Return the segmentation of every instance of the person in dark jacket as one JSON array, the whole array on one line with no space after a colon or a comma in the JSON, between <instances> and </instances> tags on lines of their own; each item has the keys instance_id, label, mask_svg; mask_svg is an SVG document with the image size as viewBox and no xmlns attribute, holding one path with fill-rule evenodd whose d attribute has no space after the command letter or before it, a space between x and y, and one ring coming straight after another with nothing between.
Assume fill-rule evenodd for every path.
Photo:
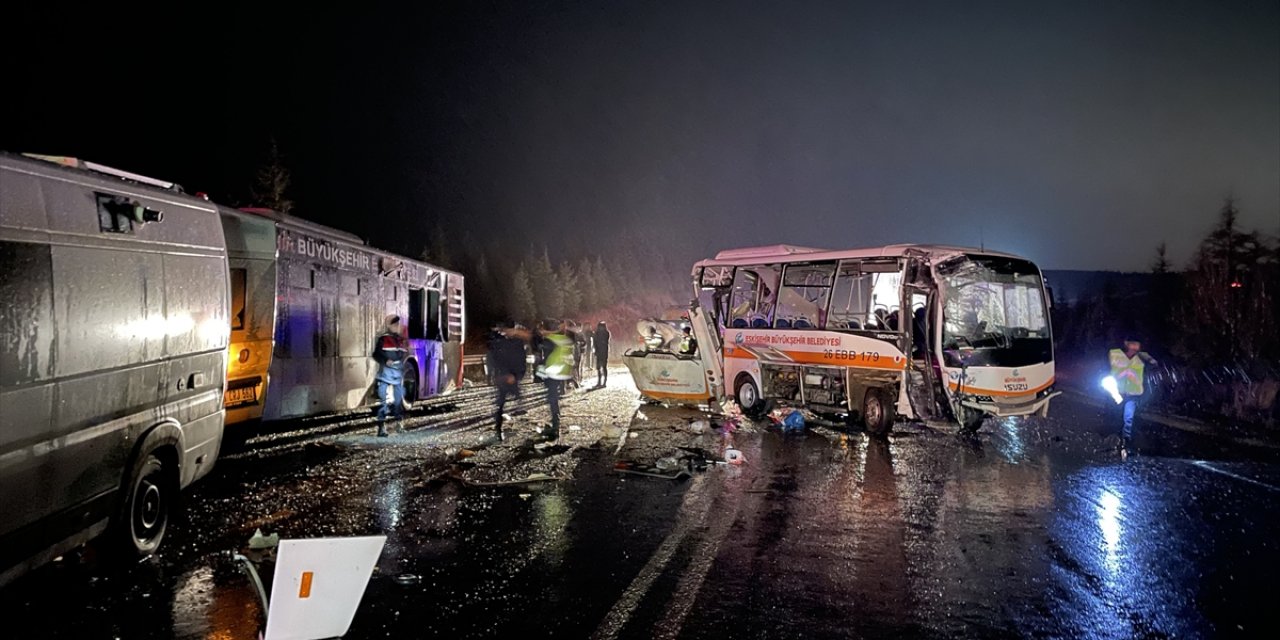
<instances>
[{"instance_id":1,"label":"person in dark jacket","mask_svg":"<svg viewBox=\"0 0 1280 640\"><path fill-rule=\"evenodd\" d=\"M604 321L600 321L597 326L592 336L593 347L597 372L597 388L602 388L606 386L607 380L607 369L609 354L609 350L610 334Z\"/></svg>"},{"instance_id":2,"label":"person in dark jacket","mask_svg":"<svg viewBox=\"0 0 1280 640\"><path fill-rule=\"evenodd\" d=\"M519 384L526 372L525 340L514 334L514 324L506 324L497 328L491 333L487 358L491 378L497 392L497 399L495 415L496 436L499 441L504 439L503 427L505 405L508 398L519 398Z\"/></svg>"},{"instance_id":3,"label":"person in dark jacket","mask_svg":"<svg viewBox=\"0 0 1280 640\"><path fill-rule=\"evenodd\" d=\"M404 414L404 378L403 367L408 354L408 343L402 332L399 316L392 315L388 319L385 331L376 339L371 356L379 365L376 378L377 394L381 402L377 413L378 421L378 437L388 437L385 421L389 414L393 414L401 428Z\"/></svg>"}]
</instances>

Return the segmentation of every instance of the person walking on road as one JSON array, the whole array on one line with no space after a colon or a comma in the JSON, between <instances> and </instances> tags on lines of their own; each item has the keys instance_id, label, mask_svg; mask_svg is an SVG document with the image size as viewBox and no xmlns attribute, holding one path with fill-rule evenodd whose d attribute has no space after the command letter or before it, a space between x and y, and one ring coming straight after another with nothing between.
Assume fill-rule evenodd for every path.
<instances>
[{"instance_id":1,"label":"person walking on road","mask_svg":"<svg viewBox=\"0 0 1280 640\"><path fill-rule=\"evenodd\" d=\"M1145 366L1158 364L1157 360L1145 352L1141 351L1141 341L1130 336L1123 341L1123 348L1112 348L1109 353L1110 375L1115 380L1118 391L1122 398L1122 425L1120 449L1122 456L1127 456L1132 448L1134 430L1133 426L1139 403L1145 392Z\"/></svg>"},{"instance_id":2,"label":"person walking on road","mask_svg":"<svg viewBox=\"0 0 1280 640\"><path fill-rule=\"evenodd\" d=\"M605 388L607 381L607 369L609 354L609 350L610 334L604 321L600 321L597 326L592 336L593 350L595 355L595 359L597 374L597 388Z\"/></svg>"},{"instance_id":3,"label":"person walking on road","mask_svg":"<svg viewBox=\"0 0 1280 640\"><path fill-rule=\"evenodd\" d=\"M403 430L404 402L404 378L403 367L408 354L408 345L403 333L399 316L393 315L388 318L386 328L382 334L377 337L371 356L379 365L376 377L377 395L381 402L377 412L378 424L378 437L387 437L386 421L388 416L394 414L399 430Z\"/></svg>"},{"instance_id":4,"label":"person walking on road","mask_svg":"<svg viewBox=\"0 0 1280 640\"><path fill-rule=\"evenodd\" d=\"M488 353L486 357L492 382L496 389L495 434L498 441L505 440L503 429L506 401L510 398L519 398L519 384L526 372L525 347L525 340L515 334L515 324L504 324L491 331Z\"/></svg>"},{"instance_id":5,"label":"person walking on road","mask_svg":"<svg viewBox=\"0 0 1280 640\"><path fill-rule=\"evenodd\" d=\"M541 378L547 389L547 398L551 414L551 426L542 435L548 440L558 440L560 423L559 399L563 391L565 381L572 378L572 368L573 346L571 340L565 336L559 323L553 320L548 320L543 322L543 330L534 346L537 357L537 376Z\"/></svg>"}]
</instances>

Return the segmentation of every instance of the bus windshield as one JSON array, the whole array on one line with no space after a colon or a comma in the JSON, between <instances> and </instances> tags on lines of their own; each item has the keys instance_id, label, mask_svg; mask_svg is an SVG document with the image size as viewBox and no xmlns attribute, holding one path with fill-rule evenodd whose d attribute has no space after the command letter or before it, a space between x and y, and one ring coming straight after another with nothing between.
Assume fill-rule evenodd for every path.
<instances>
[{"instance_id":1,"label":"bus windshield","mask_svg":"<svg viewBox=\"0 0 1280 640\"><path fill-rule=\"evenodd\" d=\"M1050 329L1040 273L1032 263L1021 259L972 255L938 266L944 282L943 352L947 365L955 367L980 365L1014 367L1049 362L1052 358Z\"/></svg>"}]
</instances>

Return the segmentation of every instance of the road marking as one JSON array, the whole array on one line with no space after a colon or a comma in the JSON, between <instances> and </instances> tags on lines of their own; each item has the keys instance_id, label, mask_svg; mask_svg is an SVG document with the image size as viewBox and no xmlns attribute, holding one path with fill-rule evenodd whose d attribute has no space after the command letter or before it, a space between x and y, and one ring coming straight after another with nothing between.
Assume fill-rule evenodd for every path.
<instances>
[{"instance_id":1,"label":"road marking","mask_svg":"<svg viewBox=\"0 0 1280 640\"><path fill-rule=\"evenodd\" d=\"M1205 461L1194 461L1190 463L1200 468L1217 473L1259 486L1275 492L1280 492L1280 488L1251 478L1218 468Z\"/></svg>"},{"instance_id":2,"label":"road marking","mask_svg":"<svg viewBox=\"0 0 1280 640\"><path fill-rule=\"evenodd\" d=\"M660 621L656 623L651 633L656 640L673 640L678 637L685 621L694 604L714 561L718 556L720 547L738 516L738 508L715 510L714 520L709 526L704 539L700 541L686 566ZM734 499L735 508L741 503Z\"/></svg>"},{"instance_id":3,"label":"road marking","mask_svg":"<svg viewBox=\"0 0 1280 640\"><path fill-rule=\"evenodd\" d=\"M676 516L678 523L661 544L631 583L623 592L592 635L593 640L610 640L616 637L626 624L684 541L692 531L700 529L707 518L713 497L707 487L707 473L694 478L686 494L687 498Z\"/></svg>"}]
</instances>

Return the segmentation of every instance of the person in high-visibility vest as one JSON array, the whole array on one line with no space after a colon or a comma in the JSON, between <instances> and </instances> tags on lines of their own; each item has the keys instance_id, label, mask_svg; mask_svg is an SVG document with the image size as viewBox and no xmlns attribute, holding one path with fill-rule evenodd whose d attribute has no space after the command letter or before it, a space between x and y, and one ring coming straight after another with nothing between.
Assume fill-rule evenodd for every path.
<instances>
[{"instance_id":1,"label":"person in high-visibility vest","mask_svg":"<svg viewBox=\"0 0 1280 640\"><path fill-rule=\"evenodd\" d=\"M1126 338L1123 342L1123 348L1114 348L1109 351L1110 376L1116 381L1117 390L1122 398L1123 410L1122 438L1120 446L1122 455L1127 455L1132 448L1133 432L1133 425L1139 402L1145 392L1145 366L1158 364L1157 360L1145 352L1141 351L1141 342L1135 338Z\"/></svg>"},{"instance_id":2,"label":"person in high-visibility vest","mask_svg":"<svg viewBox=\"0 0 1280 640\"><path fill-rule=\"evenodd\" d=\"M541 435L550 440L558 439L560 423L559 399L565 382L573 377L573 343L564 333L559 321L549 320L543 323L544 329L535 348L538 358L536 373L546 386L548 402L551 414L551 425L549 430L544 431Z\"/></svg>"},{"instance_id":3,"label":"person in high-visibility vest","mask_svg":"<svg viewBox=\"0 0 1280 640\"><path fill-rule=\"evenodd\" d=\"M691 327L685 325L680 343L679 350L680 355L692 356L697 354L698 344L696 338L694 338L691 332Z\"/></svg>"}]
</instances>

